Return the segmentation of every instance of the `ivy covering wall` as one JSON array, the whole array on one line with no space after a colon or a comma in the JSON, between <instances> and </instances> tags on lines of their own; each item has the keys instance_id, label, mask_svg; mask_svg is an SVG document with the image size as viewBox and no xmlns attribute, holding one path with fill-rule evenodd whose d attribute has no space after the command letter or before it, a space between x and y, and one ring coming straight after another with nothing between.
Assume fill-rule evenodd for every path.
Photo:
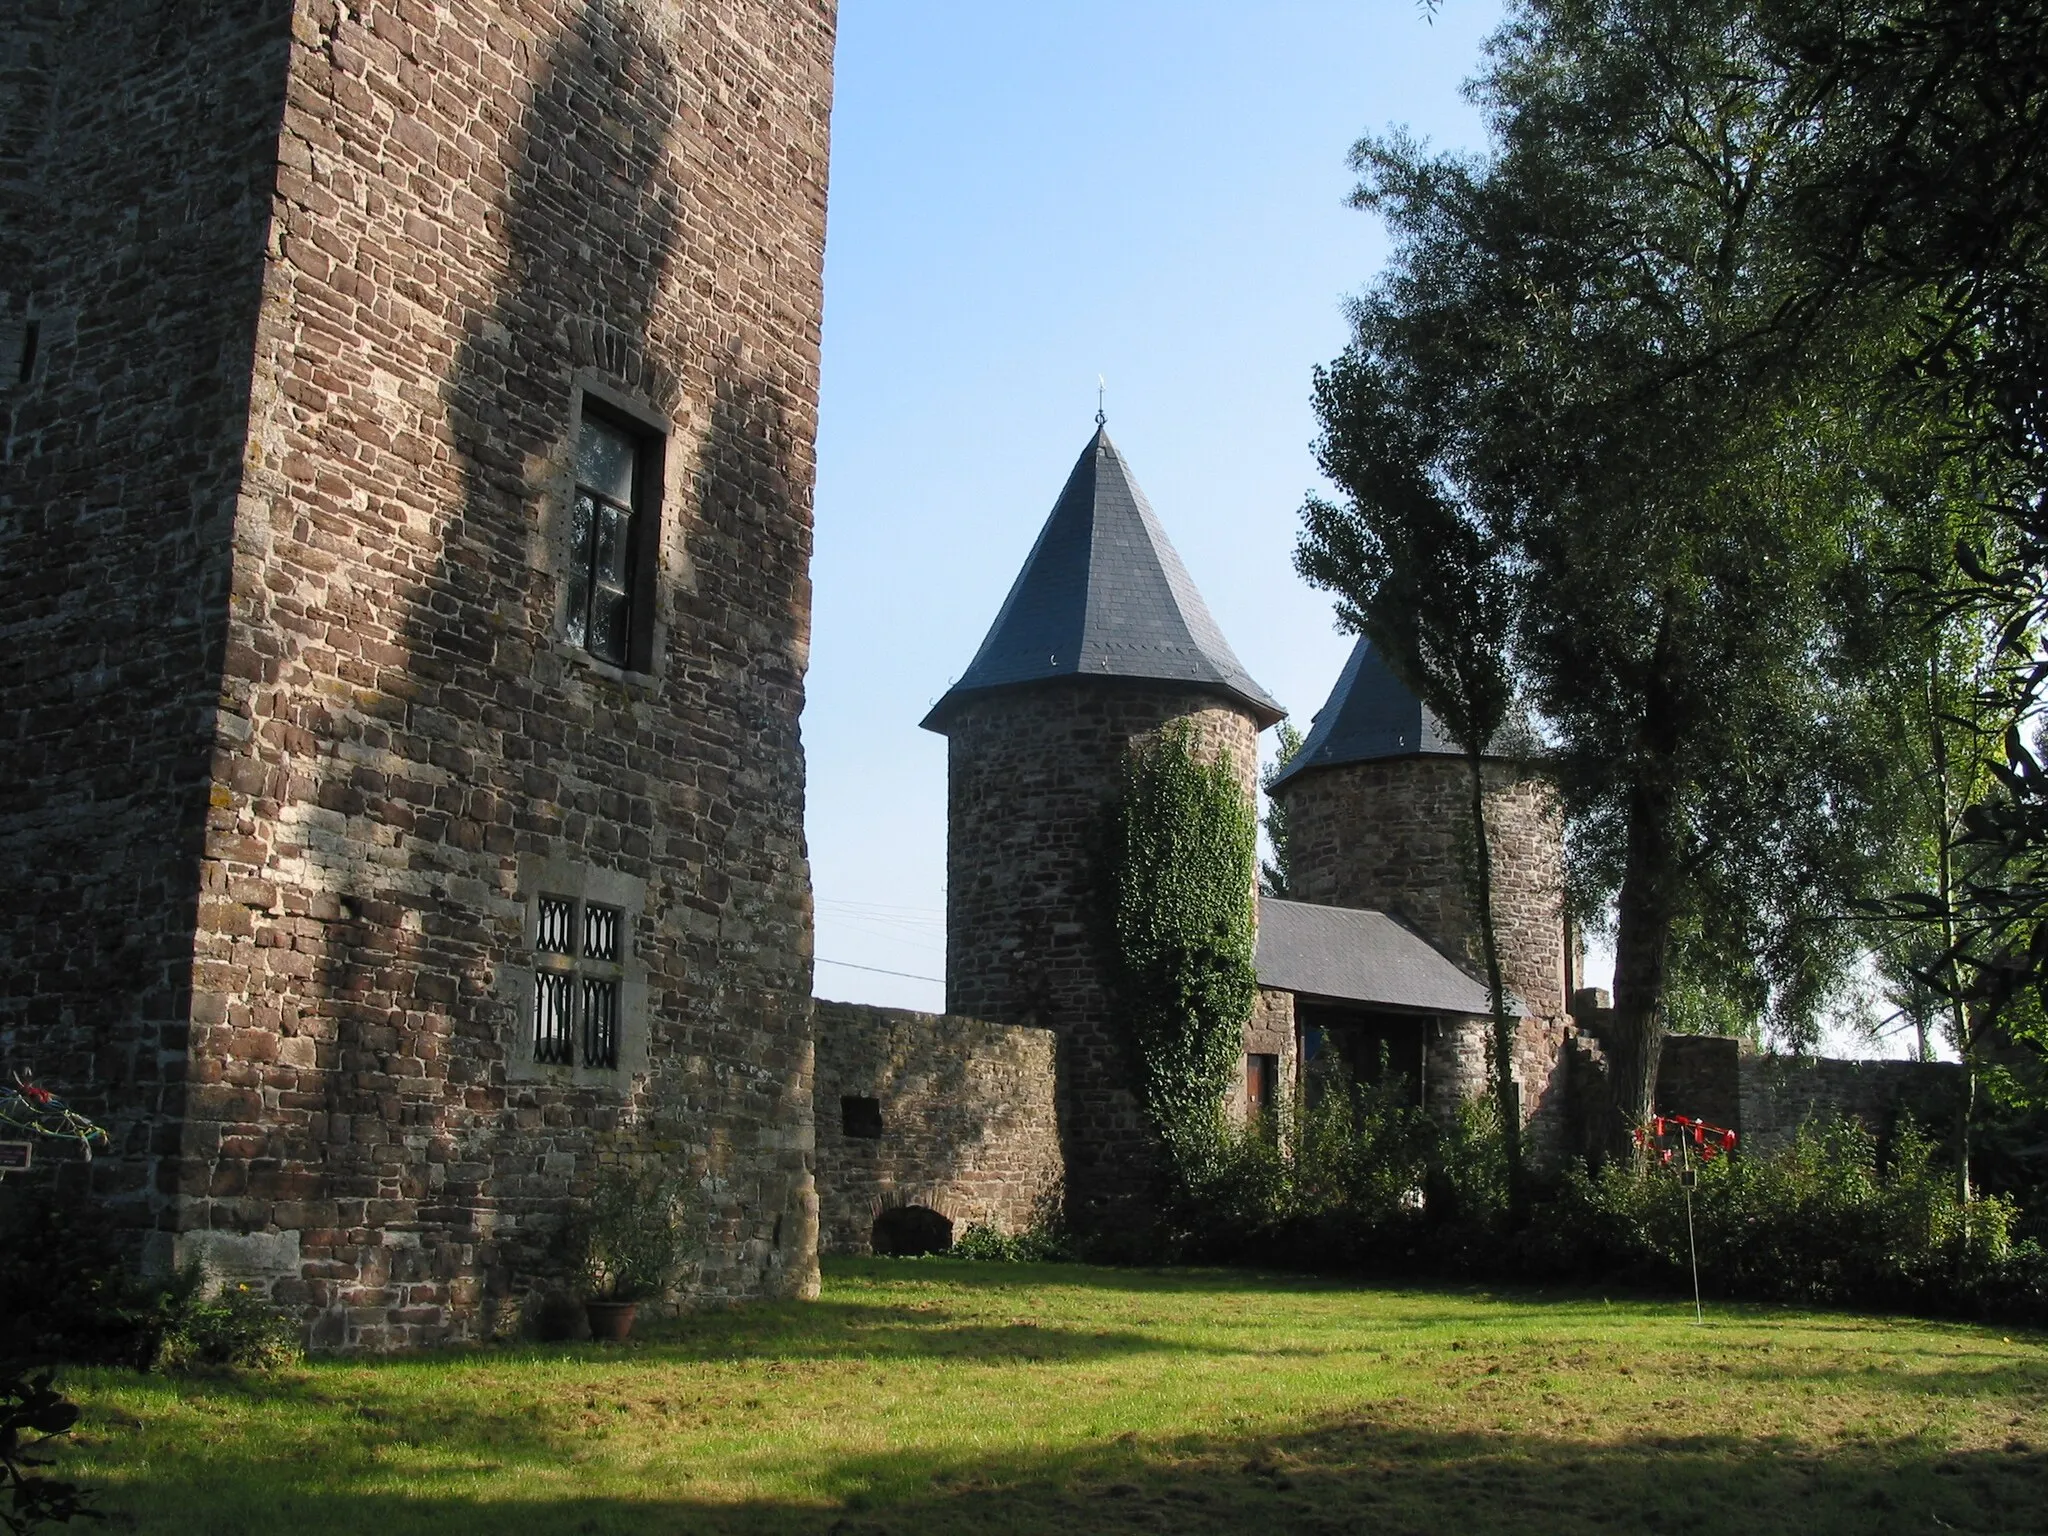
<instances>
[{"instance_id":1,"label":"ivy covering wall","mask_svg":"<svg viewBox=\"0 0 2048 1536\"><path fill-rule=\"evenodd\" d=\"M1219 1123L1221 1103L1240 1060L1242 1027L1256 1001L1254 880L1258 844L1253 809L1227 751L1207 760L1197 752L1194 729L1185 722L1175 722L1132 747L1107 849L1107 935L1115 1002L1130 1036L1141 1107L1178 1162L1207 1142Z\"/></svg>"}]
</instances>

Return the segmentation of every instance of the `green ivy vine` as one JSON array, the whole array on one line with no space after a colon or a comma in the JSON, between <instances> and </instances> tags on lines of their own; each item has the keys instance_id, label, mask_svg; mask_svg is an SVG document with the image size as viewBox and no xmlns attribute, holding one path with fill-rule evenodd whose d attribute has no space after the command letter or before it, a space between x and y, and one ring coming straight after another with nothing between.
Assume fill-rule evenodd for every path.
<instances>
[{"instance_id":1,"label":"green ivy vine","mask_svg":"<svg viewBox=\"0 0 2048 1536\"><path fill-rule=\"evenodd\" d=\"M1184 1164L1218 1125L1220 1105L1241 1057L1241 1031L1256 999L1254 878L1258 844L1253 811L1227 751L1208 761L1196 753L1193 726L1176 720L1155 736L1132 744L1107 851L1107 922L1114 1001L1130 1035L1141 1106L1179 1164Z\"/></svg>"}]
</instances>

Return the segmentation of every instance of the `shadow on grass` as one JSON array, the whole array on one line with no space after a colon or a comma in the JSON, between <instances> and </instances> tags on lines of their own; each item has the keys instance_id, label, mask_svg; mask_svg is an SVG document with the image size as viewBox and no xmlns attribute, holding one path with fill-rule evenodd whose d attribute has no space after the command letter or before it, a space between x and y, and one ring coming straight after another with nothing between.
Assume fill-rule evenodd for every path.
<instances>
[{"instance_id":1,"label":"shadow on grass","mask_svg":"<svg viewBox=\"0 0 2048 1536\"><path fill-rule=\"evenodd\" d=\"M461 1422L411 1427L407 1442L435 1453L421 1474L372 1458L358 1469L261 1461L235 1447L153 1468L132 1494L102 1479L107 1505L135 1529L254 1536L309 1518L392 1536L415 1532L628 1533L817 1533L821 1536L890 1536L954 1532L982 1536L1153 1529L1202 1534L1244 1531L1529 1533L1533 1531L1686 1529L1690 1536L1813 1536L1887 1528L2000 1532L2030 1529L2048 1492L2048 1457L2028 1446L1950 1454L1915 1441L1816 1448L1688 1430L1599 1444L1523 1434L1433 1433L1359 1418L1328 1420L1279 1438L1140 1441L1131 1435L1069 1453L958 1457L901 1448L873 1454L828 1456L804 1470L812 1494L802 1499L728 1501L692 1494L692 1482L715 1480L726 1468L683 1461L648 1479L641 1497L590 1497L559 1476L575 1455L594 1449L592 1432L563 1423L549 1436L531 1423L482 1442ZM563 1491L547 1498L506 1464L524 1454ZM507 1498L477 1492L476 1474L510 1471Z\"/></svg>"}]
</instances>

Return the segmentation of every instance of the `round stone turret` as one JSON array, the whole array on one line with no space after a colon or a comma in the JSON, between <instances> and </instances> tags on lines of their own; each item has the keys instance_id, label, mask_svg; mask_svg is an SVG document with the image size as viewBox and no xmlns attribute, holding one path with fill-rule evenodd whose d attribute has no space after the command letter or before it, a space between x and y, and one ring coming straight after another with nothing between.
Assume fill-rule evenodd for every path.
<instances>
[{"instance_id":1,"label":"round stone turret","mask_svg":"<svg viewBox=\"0 0 2048 1536\"><path fill-rule=\"evenodd\" d=\"M1252 801L1257 733L1283 713L1240 666L1105 431L1086 447L986 640L967 671L922 723L949 737L947 1012L1051 1029L1059 1036L1060 1113L1069 1215L1084 1225L1103 1225L1125 1198L1141 1194L1152 1162L1109 992L1095 911L1100 852L1130 743L1178 720L1191 723L1199 752L1227 755Z\"/></svg>"},{"instance_id":2,"label":"round stone turret","mask_svg":"<svg viewBox=\"0 0 2048 1536\"><path fill-rule=\"evenodd\" d=\"M1468 768L1456 743L1362 638L1304 744L1270 789L1286 816L1288 896L1309 903L1378 909L1400 918L1478 978L1485 975L1472 878ZM1548 782L1505 757L1492 757L1485 762L1486 808L1492 852L1493 902L1504 980L1531 1019L1561 1019L1575 975L1576 947L1567 936L1563 906L1563 830L1556 795Z\"/></svg>"}]
</instances>

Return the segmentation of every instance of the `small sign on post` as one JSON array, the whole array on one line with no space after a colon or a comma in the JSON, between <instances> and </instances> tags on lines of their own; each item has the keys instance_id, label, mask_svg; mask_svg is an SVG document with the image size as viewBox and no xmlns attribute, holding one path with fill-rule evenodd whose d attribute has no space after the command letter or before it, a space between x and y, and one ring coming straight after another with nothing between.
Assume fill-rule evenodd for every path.
<instances>
[{"instance_id":1,"label":"small sign on post","mask_svg":"<svg viewBox=\"0 0 2048 1536\"><path fill-rule=\"evenodd\" d=\"M0 1177L9 1172L27 1171L32 1165L32 1143L28 1141L0 1141Z\"/></svg>"}]
</instances>

